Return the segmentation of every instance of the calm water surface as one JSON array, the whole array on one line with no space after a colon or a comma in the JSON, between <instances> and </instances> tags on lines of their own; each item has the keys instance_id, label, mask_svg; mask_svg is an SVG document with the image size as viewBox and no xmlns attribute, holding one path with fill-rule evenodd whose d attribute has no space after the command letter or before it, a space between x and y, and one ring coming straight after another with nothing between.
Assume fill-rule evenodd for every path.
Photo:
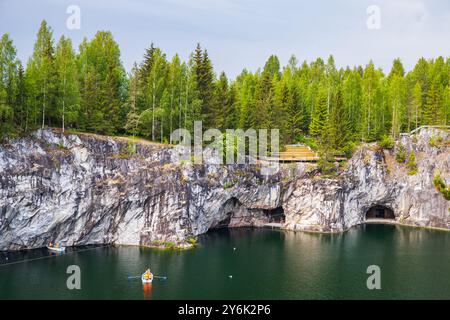
<instances>
[{"instance_id":1,"label":"calm water surface","mask_svg":"<svg viewBox=\"0 0 450 320\"><path fill-rule=\"evenodd\" d=\"M450 233L387 225L367 225L358 227L339 235L326 235L289 232L265 229L239 229L214 231L200 237L198 248L186 251L160 251L146 248L128 247L76 248L62 255L50 257L46 249L41 249L18 253L0 253L0 299L345 299L392 299L396 298L415 299L450 299ZM68 290L66 286L66 267L76 264L81 268L81 290ZM167 276L168 280L155 280L150 287L144 287L140 280L128 280L128 275L140 275L149 265L155 274ZM381 290L367 290L367 267L374 264L381 267Z\"/></svg>"}]
</instances>

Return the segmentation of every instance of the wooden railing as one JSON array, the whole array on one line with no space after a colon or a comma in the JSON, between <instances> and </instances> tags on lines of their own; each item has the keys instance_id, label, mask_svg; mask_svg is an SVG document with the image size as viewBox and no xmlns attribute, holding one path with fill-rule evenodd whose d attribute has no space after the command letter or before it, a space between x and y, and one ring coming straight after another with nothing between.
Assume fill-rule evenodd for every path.
<instances>
[{"instance_id":1,"label":"wooden railing","mask_svg":"<svg viewBox=\"0 0 450 320\"><path fill-rule=\"evenodd\" d=\"M312 150L309 146L301 144L295 145L285 145L285 151L282 151L274 155L274 157L278 158L278 161L318 161L318 156L316 152Z\"/></svg>"},{"instance_id":2,"label":"wooden railing","mask_svg":"<svg viewBox=\"0 0 450 320\"><path fill-rule=\"evenodd\" d=\"M410 132L409 135L412 135L418 132L423 129L435 128L438 129L446 129L450 130L450 125L422 125L415 129Z\"/></svg>"}]
</instances>

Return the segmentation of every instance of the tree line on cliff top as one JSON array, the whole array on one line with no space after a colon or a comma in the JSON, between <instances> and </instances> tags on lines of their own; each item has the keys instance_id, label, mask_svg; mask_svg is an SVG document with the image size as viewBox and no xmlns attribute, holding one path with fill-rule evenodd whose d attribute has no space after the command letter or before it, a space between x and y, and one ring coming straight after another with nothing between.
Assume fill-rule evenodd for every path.
<instances>
[{"instance_id":1,"label":"tree line on cliff top","mask_svg":"<svg viewBox=\"0 0 450 320\"><path fill-rule=\"evenodd\" d=\"M339 152L349 151L357 142L379 140L389 135L397 138L400 132L409 131L421 125L450 124L450 59L441 57L428 60L421 58L411 72L406 72L400 60L396 58L389 73L385 74L371 62L364 66L337 68L332 55L325 61L320 58L310 63L299 63L294 55L283 68L275 55L270 56L262 69L252 72L244 69L234 80L228 79L225 73L216 74L207 51L198 44L186 62L176 55L169 59L161 49L151 44L145 52L141 62L135 64L128 74L121 63L120 49L110 32L100 31L90 40L84 39L76 51L70 39L62 35L55 44L52 29L43 20L37 34L34 50L25 67L16 55L16 48L8 34L3 34L0 41L0 137L13 136L41 127L57 127L110 135L125 134L140 136L156 141L168 142L171 132L178 127L192 130L194 120L203 120L203 129L253 128L280 129L282 144L310 141Z\"/></svg>"}]
</instances>

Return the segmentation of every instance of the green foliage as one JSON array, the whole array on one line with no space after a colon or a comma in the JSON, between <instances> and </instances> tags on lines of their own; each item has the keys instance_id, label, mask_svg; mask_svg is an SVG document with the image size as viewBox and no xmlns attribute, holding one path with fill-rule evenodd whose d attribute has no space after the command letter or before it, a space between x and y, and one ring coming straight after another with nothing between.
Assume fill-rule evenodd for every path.
<instances>
[{"instance_id":1,"label":"green foliage","mask_svg":"<svg viewBox=\"0 0 450 320\"><path fill-rule=\"evenodd\" d=\"M79 85L77 77L77 66L75 53L72 47L72 43L70 39L61 36L56 48L55 59L56 81L56 113L57 119L53 120L56 122L60 122L63 128L71 127L81 125L78 123L78 117L80 101L80 96Z\"/></svg>"},{"instance_id":2,"label":"green foliage","mask_svg":"<svg viewBox=\"0 0 450 320\"><path fill-rule=\"evenodd\" d=\"M164 244L166 248L170 250L170 249L174 249L176 245L174 242L165 242L165 244Z\"/></svg>"},{"instance_id":3,"label":"green foliage","mask_svg":"<svg viewBox=\"0 0 450 320\"><path fill-rule=\"evenodd\" d=\"M445 199L450 201L450 186L446 186L445 182L444 181L440 176L438 173L434 178L433 181L433 183L437 191L441 192Z\"/></svg>"},{"instance_id":4,"label":"green foliage","mask_svg":"<svg viewBox=\"0 0 450 320\"><path fill-rule=\"evenodd\" d=\"M402 162L403 164L406 160L406 152L404 146L401 144L400 144L397 149L397 151L395 157L396 161L401 164Z\"/></svg>"},{"instance_id":5,"label":"green foliage","mask_svg":"<svg viewBox=\"0 0 450 320\"><path fill-rule=\"evenodd\" d=\"M415 154L413 150L412 150L409 156L407 164L408 171L408 175L413 175L417 173L417 166L415 158Z\"/></svg>"},{"instance_id":6,"label":"green foliage","mask_svg":"<svg viewBox=\"0 0 450 320\"><path fill-rule=\"evenodd\" d=\"M313 150L317 151L319 147L316 139L309 137L303 136L298 137L295 142L298 143L302 143L308 146Z\"/></svg>"},{"instance_id":7,"label":"green foliage","mask_svg":"<svg viewBox=\"0 0 450 320\"><path fill-rule=\"evenodd\" d=\"M131 157L136 154L136 145L134 142L128 141L127 144L127 146L120 149L119 154L119 158L123 159L127 159Z\"/></svg>"},{"instance_id":8,"label":"green foliage","mask_svg":"<svg viewBox=\"0 0 450 320\"><path fill-rule=\"evenodd\" d=\"M344 153L346 158L351 158L357 146L358 145L354 142L350 141L348 142L347 142L345 146L341 149L343 153Z\"/></svg>"},{"instance_id":9,"label":"green foliage","mask_svg":"<svg viewBox=\"0 0 450 320\"><path fill-rule=\"evenodd\" d=\"M320 87L316 101L316 107L313 114L312 119L309 130L311 135L315 137L321 137L326 131L325 129L328 121L327 100L328 99L326 90L323 86Z\"/></svg>"},{"instance_id":10,"label":"green foliage","mask_svg":"<svg viewBox=\"0 0 450 320\"><path fill-rule=\"evenodd\" d=\"M351 138L351 127L349 123L347 111L343 104L342 97L342 92L338 90L335 95L334 108L332 109L330 118L328 123L327 134L328 135L327 140L333 150L340 152L344 151L344 149L351 152L352 151L348 149Z\"/></svg>"},{"instance_id":11,"label":"green foliage","mask_svg":"<svg viewBox=\"0 0 450 320\"><path fill-rule=\"evenodd\" d=\"M186 241L190 244L194 246L198 244L198 238L193 236L189 237L188 237Z\"/></svg>"},{"instance_id":12,"label":"green foliage","mask_svg":"<svg viewBox=\"0 0 450 320\"><path fill-rule=\"evenodd\" d=\"M321 144L319 148L319 159L317 163L318 167L323 175L328 176L334 175L336 170L335 166L333 162L333 155L327 144Z\"/></svg>"},{"instance_id":13,"label":"green foliage","mask_svg":"<svg viewBox=\"0 0 450 320\"><path fill-rule=\"evenodd\" d=\"M442 146L443 141L444 143L443 137L439 136L436 136L432 135L429 139L429 145L432 147L438 147Z\"/></svg>"},{"instance_id":14,"label":"green foliage","mask_svg":"<svg viewBox=\"0 0 450 320\"><path fill-rule=\"evenodd\" d=\"M228 181L224 183L223 188L224 189L228 189L232 187L237 183L233 180L234 181Z\"/></svg>"},{"instance_id":15,"label":"green foliage","mask_svg":"<svg viewBox=\"0 0 450 320\"><path fill-rule=\"evenodd\" d=\"M437 147L437 143L436 138L435 136L431 136L429 139L429 145L432 147Z\"/></svg>"},{"instance_id":16,"label":"green foliage","mask_svg":"<svg viewBox=\"0 0 450 320\"><path fill-rule=\"evenodd\" d=\"M23 85L23 83L19 83L19 69L21 66L16 57L16 50L11 39L10 39L8 34L3 34L0 40L0 140L2 139L12 132L19 126L22 119L18 119L15 116L15 109L24 107L22 100L20 104L17 98L23 99L22 92L17 92L19 96L16 95L16 91L19 89L18 85Z\"/></svg>"},{"instance_id":17,"label":"green foliage","mask_svg":"<svg viewBox=\"0 0 450 320\"><path fill-rule=\"evenodd\" d=\"M80 127L85 130L106 134L114 134L120 131L124 127L125 115L122 116L122 108L126 79L124 70L120 60L120 50L111 33L109 32L101 31L96 33L93 39L89 42L85 39L80 46L80 52L78 57L80 86L81 88L81 102L83 106L80 115Z\"/></svg>"},{"instance_id":18,"label":"green foliage","mask_svg":"<svg viewBox=\"0 0 450 320\"><path fill-rule=\"evenodd\" d=\"M388 149L393 149L395 146L395 142L391 135L385 135L379 143L379 145L381 148Z\"/></svg>"},{"instance_id":19,"label":"green foliage","mask_svg":"<svg viewBox=\"0 0 450 320\"><path fill-rule=\"evenodd\" d=\"M277 56L271 55L262 69L255 72L244 70L232 81L223 72L217 77L207 51L198 44L187 60L183 62L176 53L170 60L160 48L152 44L146 49L141 62L135 64L130 74L126 74L121 62L121 51L110 31L98 31L92 39L84 39L77 50L73 48L70 38L62 36L55 45L53 31L45 21L41 21L33 51L25 69L16 56L16 49L8 35L4 34L0 41L0 138L44 126L61 127L105 134L126 134L145 137L159 142L170 141L170 133L177 128L187 128L192 134L194 121L202 119L204 131L210 128L227 129L280 129L281 144L304 142L316 151L326 146L330 153L349 153L356 142L381 140L383 148L392 145L387 136L397 137L399 133L409 131L421 125L450 124L450 60L440 57L430 60L420 59L412 71L406 73L400 59L395 60L387 76L371 62L366 65L337 69L332 55L325 61L321 58L300 64L293 55L286 66L282 67Z\"/></svg>"}]
</instances>

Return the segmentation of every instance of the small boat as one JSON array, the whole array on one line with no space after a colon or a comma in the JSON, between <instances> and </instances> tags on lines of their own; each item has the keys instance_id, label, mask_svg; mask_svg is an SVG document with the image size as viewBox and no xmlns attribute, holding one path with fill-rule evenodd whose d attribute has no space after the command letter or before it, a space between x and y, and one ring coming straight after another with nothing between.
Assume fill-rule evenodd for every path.
<instances>
[{"instance_id":1,"label":"small boat","mask_svg":"<svg viewBox=\"0 0 450 320\"><path fill-rule=\"evenodd\" d=\"M153 279L154 278L152 273L150 273L150 275L147 279L146 274L145 272L141 277L142 283L152 283Z\"/></svg>"},{"instance_id":2,"label":"small boat","mask_svg":"<svg viewBox=\"0 0 450 320\"><path fill-rule=\"evenodd\" d=\"M65 247L61 247L47 246L47 249L51 251L60 252L64 252L66 248Z\"/></svg>"}]
</instances>

